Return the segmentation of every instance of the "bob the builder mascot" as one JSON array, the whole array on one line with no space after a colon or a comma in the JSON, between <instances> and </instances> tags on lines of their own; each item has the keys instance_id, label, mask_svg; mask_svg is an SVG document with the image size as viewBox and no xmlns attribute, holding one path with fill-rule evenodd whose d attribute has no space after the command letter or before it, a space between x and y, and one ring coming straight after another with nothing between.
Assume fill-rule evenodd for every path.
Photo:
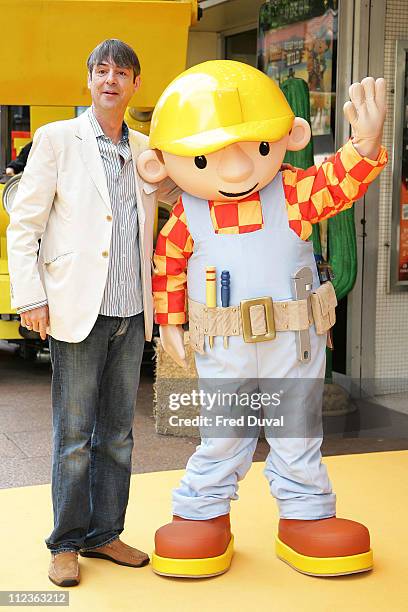
<instances>
[{"instance_id":1,"label":"bob the builder mascot","mask_svg":"<svg viewBox=\"0 0 408 612\"><path fill-rule=\"evenodd\" d=\"M331 160L305 170L280 168L286 152L303 149L312 137L307 121L295 117L282 92L270 78L253 67L234 61L218 60L196 65L178 76L161 95L151 120L150 149L138 156L138 170L146 182L155 183L169 177L184 191L156 243L154 285L156 317L164 350L180 365L186 366L182 326L187 320L187 301L191 340L200 382L229 379L228 391L241 389L243 381L257 380L260 388L272 379L319 381L324 380L326 335L334 320L335 293L331 284L319 282L310 236L313 224L351 207L383 169L387 156L381 142L385 111L385 81L368 78L351 86L345 113L352 126L353 136ZM372 569L369 531L360 523L336 517L335 497L320 454L321 430L318 435L299 434L273 438L265 434L270 446L265 472L272 492L278 502L280 518L276 547L278 556L299 571L314 575L340 575ZM157 530L152 568L159 574L198 578L228 571L234 550L229 517L231 499L237 499L238 482L249 470L258 436L206 435L189 461L181 484L173 493L173 521ZM310 385L303 394L293 392L286 410L300 421L309 404L321 403L323 386Z\"/></svg>"}]
</instances>

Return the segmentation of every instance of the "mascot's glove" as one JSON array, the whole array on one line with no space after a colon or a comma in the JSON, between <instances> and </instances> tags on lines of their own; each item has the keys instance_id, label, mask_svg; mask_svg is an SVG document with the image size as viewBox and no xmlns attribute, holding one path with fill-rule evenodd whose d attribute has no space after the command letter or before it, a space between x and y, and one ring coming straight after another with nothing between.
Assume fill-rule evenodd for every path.
<instances>
[{"instance_id":1,"label":"mascot's glove","mask_svg":"<svg viewBox=\"0 0 408 612\"><path fill-rule=\"evenodd\" d=\"M352 126L353 144L361 155L373 159L377 159L381 143L383 126L386 115L386 83L383 78L375 79L371 77L367 77L359 83L353 83L349 89L349 93L351 100L345 103L344 108L344 114Z\"/></svg>"},{"instance_id":2,"label":"mascot's glove","mask_svg":"<svg viewBox=\"0 0 408 612\"><path fill-rule=\"evenodd\" d=\"M160 327L160 338L163 349L180 367L187 369L187 365L184 344L184 331L182 327L177 325L164 325Z\"/></svg>"}]
</instances>

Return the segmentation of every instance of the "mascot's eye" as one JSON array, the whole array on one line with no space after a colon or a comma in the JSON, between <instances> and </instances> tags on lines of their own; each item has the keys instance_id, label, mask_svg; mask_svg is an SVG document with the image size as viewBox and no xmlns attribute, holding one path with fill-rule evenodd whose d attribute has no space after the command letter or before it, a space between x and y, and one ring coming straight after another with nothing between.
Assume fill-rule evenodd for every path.
<instances>
[{"instance_id":1,"label":"mascot's eye","mask_svg":"<svg viewBox=\"0 0 408 612\"><path fill-rule=\"evenodd\" d=\"M268 155L270 151L270 147L268 142L261 142L259 146L259 151L262 156L266 156Z\"/></svg>"},{"instance_id":2,"label":"mascot's eye","mask_svg":"<svg viewBox=\"0 0 408 612\"><path fill-rule=\"evenodd\" d=\"M205 156L201 155L202 156L196 156L194 159L195 165L200 169L204 169L207 165L207 160Z\"/></svg>"}]
</instances>

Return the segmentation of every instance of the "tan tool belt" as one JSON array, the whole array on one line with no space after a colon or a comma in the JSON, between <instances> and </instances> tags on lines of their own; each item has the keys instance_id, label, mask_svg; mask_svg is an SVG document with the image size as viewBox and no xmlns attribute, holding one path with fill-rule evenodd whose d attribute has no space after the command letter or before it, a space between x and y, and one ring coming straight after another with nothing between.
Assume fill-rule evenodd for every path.
<instances>
[{"instance_id":1,"label":"tan tool belt","mask_svg":"<svg viewBox=\"0 0 408 612\"><path fill-rule=\"evenodd\" d=\"M221 307L212 308L190 299L188 300L189 314L189 333L191 347L198 353L204 353L204 336L221 336L226 337L243 335L245 342L261 342L275 339L277 331L299 331L307 329L314 323L317 335L324 334L335 324L335 309L337 302L334 288L331 282L326 282L318 288L316 292L311 294L309 306L307 299L275 302L269 297L258 298L242 301L239 306Z\"/></svg>"}]
</instances>

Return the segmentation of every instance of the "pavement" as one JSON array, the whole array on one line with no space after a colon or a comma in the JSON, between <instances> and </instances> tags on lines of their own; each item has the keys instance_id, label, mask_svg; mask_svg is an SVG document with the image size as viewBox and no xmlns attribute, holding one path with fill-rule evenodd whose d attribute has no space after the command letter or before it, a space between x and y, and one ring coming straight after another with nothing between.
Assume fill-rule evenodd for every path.
<instances>
[{"instance_id":1,"label":"pavement","mask_svg":"<svg viewBox=\"0 0 408 612\"><path fill-rule=\"evenodd\" d=\"M14 345L0 342L0 488L7 488L49 483L51 479L52 425L50 390L51 364L24 360L16 353ZM381 398L377 398L377 403L365 401L358 402L358 411L344 418L331 417L325 420L325 438L322 449L323 455L343 455L408 449L408 414L404 414L408 404L407 395L395 397L389 397L382 403ZM193 438L164 436L156 433L153 415L153 367L145 366L142 371L134 424L133 473L141 473L183 469L200 440ZM260 439L253 461L264 461L269 448L265 440Z\"/></svg>"}]
</instances>

